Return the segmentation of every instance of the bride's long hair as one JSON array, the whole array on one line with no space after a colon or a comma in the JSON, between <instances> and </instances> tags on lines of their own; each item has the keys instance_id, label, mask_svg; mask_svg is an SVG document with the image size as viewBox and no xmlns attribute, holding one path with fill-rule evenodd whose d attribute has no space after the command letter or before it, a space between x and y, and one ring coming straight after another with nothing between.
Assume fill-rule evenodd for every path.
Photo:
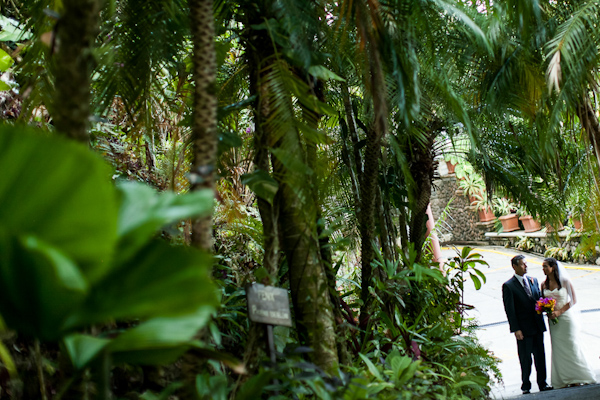
<instances>
[{"instance_id":1,"label":"bride's long hair","mask_svg":"<svg viewBox=\"0 0 600 400\"><path fill-rule=\"evenodd\" d=\"M562 287L559 271L558 262L555 258L551 257L549 257L544 259L544 263L545 261L551 268L552 266L552 273L558 285L558 289L561 289ZM550 282L549 277L548 275L545 281L545 287L546 289L550 289Z\"/></svg>"}]
</instances>

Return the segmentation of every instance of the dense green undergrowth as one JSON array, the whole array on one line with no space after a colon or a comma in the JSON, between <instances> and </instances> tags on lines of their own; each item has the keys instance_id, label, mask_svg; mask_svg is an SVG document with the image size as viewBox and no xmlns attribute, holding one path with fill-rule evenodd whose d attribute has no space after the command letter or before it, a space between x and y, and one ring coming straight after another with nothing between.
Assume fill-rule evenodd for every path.
<instances>
[{"instance_id":1,"label":"dense green undergrowth","mask_svg":"<svg viewBox=\"0 0 600 400\"><path fill-rule=\"evenodd\" d=\"M262 251L258 233L259 221L251 209L226 223L217 238L215 259L180 245L171 245L159 238L161 229L182 219L204 213L212 204L212 193L181 194L159 193L144 185L131 182L112 183L106 163L82 146L26 128L3 126L0 131L0 165L6 173L0 188L0 309L2 317L0 355L0 398L15 399L38 398L162 399L177 398L226 399L286 398L309 399L462 399L485 398L492 384L500 378L496 359L479 344L462 316L461 295L467 274L478 286L485 277L476 267L484 262L467 248L453 260L443 274L430 260L418 265L412 250L399 262L391 263L379 255L371 290L376 300L367 329L361 329L353 317L360 288L354 275L340 284L341 297L347 307L345 336L338 339L350 354L349 362L328 373L306 360L311 349L300 346L294 329L276 327L277 365L271 365L262 351L264 337L253 344L248 342L251 328L245 310L244 284L268 278L255 260ZM256 346L259 362L257 370L245 370L241 360L247 346ZM286 288L285 266L279 276L269 278ZM86 180L77 174L84 168Z\"/></svg>"}]
</instances>

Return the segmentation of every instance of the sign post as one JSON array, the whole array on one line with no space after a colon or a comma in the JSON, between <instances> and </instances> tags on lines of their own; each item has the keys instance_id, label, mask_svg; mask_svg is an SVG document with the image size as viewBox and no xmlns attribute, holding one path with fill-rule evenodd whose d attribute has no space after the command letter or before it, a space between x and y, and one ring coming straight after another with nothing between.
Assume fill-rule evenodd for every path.
<instances>
[{"instance_id":1,"label":"sign post","mask_svg":"<svg viewBox=\"0 0 600 400\"><path fill-rule=\"evenodd\" d=\"M266 324L268 350L271 362L275 367L276 361L276 355L274 343L273 329L273 325L292 327L288 293L285 289L254 283L246 286L246 295L248 306L248 316L251 321L258 323Z\"/></svg>"}]
</instances>

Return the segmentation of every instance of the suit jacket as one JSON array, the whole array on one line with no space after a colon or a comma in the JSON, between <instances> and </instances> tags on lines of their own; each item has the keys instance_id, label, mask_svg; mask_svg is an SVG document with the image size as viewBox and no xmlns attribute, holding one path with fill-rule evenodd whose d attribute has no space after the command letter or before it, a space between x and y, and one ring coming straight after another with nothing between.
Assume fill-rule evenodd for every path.
<instances>
[{"instance_id":1,"label":"suit jacket","mask_svg":"<svg viewBox=\"0 0 600 400\"><path fill-rule=\"evenodd\" d=\"M535 302L542 297L537 279L527 276L532 293L532 298L528 296L524 288L517 278L514 276L503 284L502 289L504 306L511 332L515 332L521 330L524 335L534 335L541 332L545 332L546 328L543 316L535 311Z\"/></svg>"}]
</instances>

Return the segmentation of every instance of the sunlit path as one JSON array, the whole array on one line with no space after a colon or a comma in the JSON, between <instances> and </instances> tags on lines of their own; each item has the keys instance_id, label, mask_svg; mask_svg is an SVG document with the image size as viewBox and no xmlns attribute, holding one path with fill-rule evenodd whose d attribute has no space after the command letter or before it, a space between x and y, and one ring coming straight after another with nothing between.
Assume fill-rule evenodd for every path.
<instances>
[{"instance_id":1,"label":"sunlit path","mask_svg":"<svg viewBox=\"0 0 600 400\"><path fill-rule=\"evenodd\" d=\"M514 274L509 260L517 254L524 254L529 267L528 275L535 277L540 282L545 279L541 267L544 257L500 247L476 247L476 251L488 262L490 268L482 268L488 281L478 292L470 282L465 282L465 303L473 305L474 309L468 312L468 316L474 318L479 326L477 335L483 345L501 359L500 367L503 377L503 383L495 386L492 392L492 399L505 399L514 397L541 399L600 399L600 386L563 389L545 393L538 393L535 383L530 395L522 397L520 386L520 368L514 335L510 333L503 305L501 285ZM600 267L592 265L565 264L571 275L574 283L584 324L581 337L590 361L598 379L600 375L600 299L597 292L600 285ZM549 333L545 333L545 341L548 370L548 382L550 379L551 343ZM456 256L456 251L450 247L443 247L442 251L444 258Z\"/></svg>"}]
</instances>

